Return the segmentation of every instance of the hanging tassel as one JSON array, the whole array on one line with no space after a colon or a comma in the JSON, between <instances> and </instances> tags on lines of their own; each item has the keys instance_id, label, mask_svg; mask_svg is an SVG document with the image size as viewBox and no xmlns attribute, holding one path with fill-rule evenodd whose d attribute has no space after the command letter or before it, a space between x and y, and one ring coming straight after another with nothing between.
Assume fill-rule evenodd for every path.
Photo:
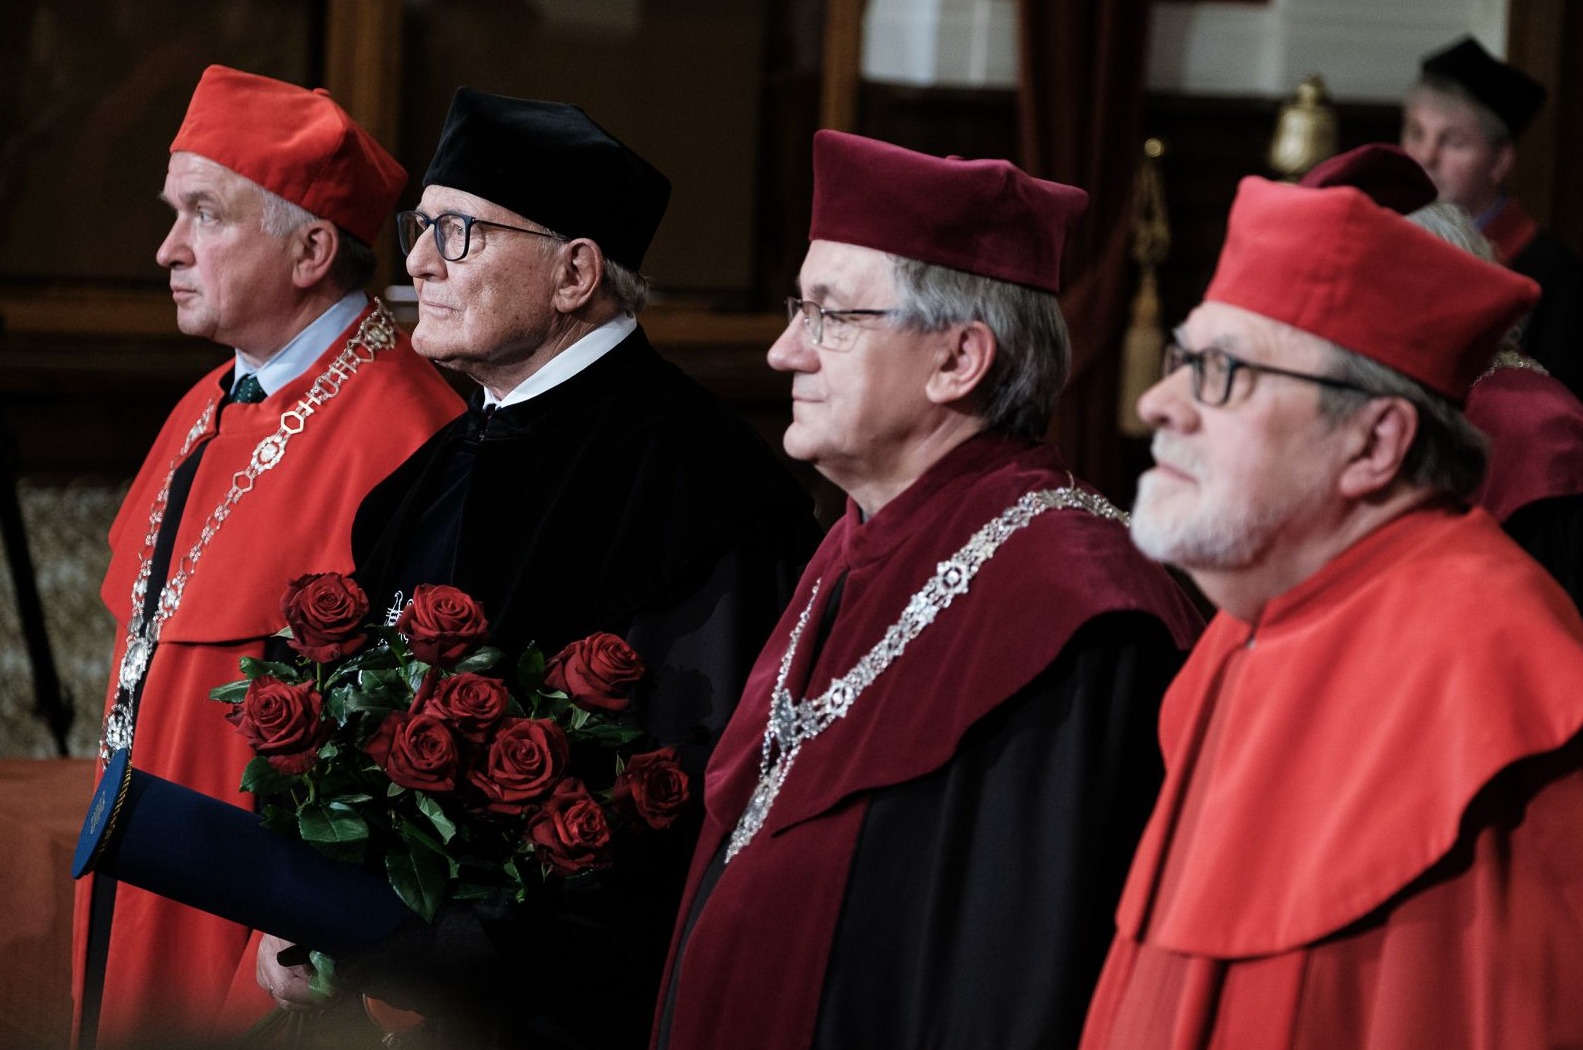
<instances>
[{"instance_id":1,"label":"hanging tassel","mask_svg":"<svg viewBox=\"0 0 1583 1050\"><path fill-rule=\"evenodd\" d=\"M1144 143L1143 157L1135 179L1132 209L1132 257L1139 269L1139 281L1131 303L1130 322L1124 338L1117 418L1119 431L1126 437L1146 437L1152 429L1137 416L1136 405L1140 395L1159 378L1165 335L1160 323L1156 268L1168 256L1171 237L1159 164L1165 145L1153 137Z\"/></svg>"}]
</instances>

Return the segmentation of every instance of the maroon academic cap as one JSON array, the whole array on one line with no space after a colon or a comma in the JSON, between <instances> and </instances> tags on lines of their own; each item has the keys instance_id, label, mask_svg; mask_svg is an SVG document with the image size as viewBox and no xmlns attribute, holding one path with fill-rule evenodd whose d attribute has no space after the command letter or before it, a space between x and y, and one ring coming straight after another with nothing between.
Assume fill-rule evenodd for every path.
<instances>
[{"instance_id":1,"label":"maroon academic cap","mask_svg":"<svg viewBox=\"0 0 1583 1050\"><path fill-rule=\"evenodd\" d=\"M1373 143L1336 155L1315 166L1298 181L1300 186L1315 188L1350 186L1362 191L1382 207L1406 215L1433 202L1438 194L1435 185L1421 166L1399 147L1383 143Z\"/></svg>"},{"instance_id":2,"label":"maroon academic cap","mask_svg":"<svg viewBox=\"0 0 1583 1050\"><path fill-rule=\"evenodd\" d=\"M940 158L853 134L821 129L814 136L814 195L810 239L853 244L928 263L1054 292L1059 291L1061 257L1067 233L1086 208L1088 193L1074 187L1031 177L1005 160L968 160L957 157Z\"/></svg>"}]
</instances>

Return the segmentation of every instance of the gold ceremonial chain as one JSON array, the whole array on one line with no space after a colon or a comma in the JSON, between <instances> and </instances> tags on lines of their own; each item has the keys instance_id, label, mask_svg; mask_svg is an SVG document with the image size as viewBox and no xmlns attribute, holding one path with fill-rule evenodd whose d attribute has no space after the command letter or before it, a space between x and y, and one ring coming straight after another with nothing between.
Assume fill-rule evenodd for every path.
<instances>
[{"instance_id":1,"label":"gold ceremonial chain","mask_svg":"<svg viewBox=\"0 0 1583 1050\"><path fill-rule=\"evenodd\" d=\"M164 622L179 609L185 589L206 549L241 499L253 489L259 477L282 462L290 438L306 429L307 421L339 393L343 384L381 352L395 345L396 327L394 318L382 302L376 299L373 310L299 401L281 415L279 429L258 443L245 469L234 474L231 487L203 524L198 540L176 564L162 588L152 617L145 618L145 605L155 548L176 470L210 426L216 413L216 400L209 401L172 461L163 485L153 502L137 575L133 583L125 649L118 670L116 698L106 718L100 748L101 762L107 762L111 752L132 746L135 692L143 679Z\"/></svg>"},{"instance_id":2,"label":"gold ceremonial chain","mask_svg":"<svg viewBox=\"0 0 1583 1050\"><path fill-rule=\"evenodd\" d=\"M1077 509L1126 524L1127 515L1100 496L1070 486L1031 492L977 531L953 556L937 565L936 572L909 601L900 618L855 666L816 697L798 702L784 685L822 581L815 581L807 604L792 630L776 678L763 742L759 781L732 834L724 858L728 864L762 828L802 746L847 714L856 700L957 597L966 593L973 578L1004 542L1039 515L1053 509Z\"/></svg>"}]
</instances>

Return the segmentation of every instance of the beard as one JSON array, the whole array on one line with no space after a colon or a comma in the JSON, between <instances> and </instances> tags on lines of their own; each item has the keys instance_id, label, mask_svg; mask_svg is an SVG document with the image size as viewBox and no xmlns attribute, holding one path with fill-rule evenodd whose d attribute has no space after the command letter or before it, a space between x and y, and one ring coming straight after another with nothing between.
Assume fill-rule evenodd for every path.
<instances>
[{"instance_id":1,"label":"beard","mask_svg":"<svg viewBox=\"0 0 1583 1050\"><path fill-rule=\"evenodd\" d=\"M1309 513L1322 503L1322 491L1312 484L1281 491L1275 495L1247 490L1235 492L1228 498L1208 485L1202 457L1164 441L1157 432L1151 451L1157 462L1166 461L1174 469L1193 478L1192 482L1149 472L1140 479L1129 530L1134 543L1148 558L1187 570L1227 571L1249 567L1265 554L1277 532L1289 522Z\"/></svg>"}]
</instances>

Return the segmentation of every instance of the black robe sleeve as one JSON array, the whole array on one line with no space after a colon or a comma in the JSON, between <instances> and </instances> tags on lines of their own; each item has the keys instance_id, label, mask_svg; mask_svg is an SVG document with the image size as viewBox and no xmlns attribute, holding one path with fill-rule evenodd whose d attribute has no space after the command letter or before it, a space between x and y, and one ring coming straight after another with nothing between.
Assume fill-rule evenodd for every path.
<instances>
[{"instance_id":1,"label":"black robe sleeve","mask_svg":"<svg viewBox=\"0 0 1583 1050\"><path fill-rule=\"evenodd\" d=\"M1132 613L1098 617L1081 628L1052 666L968 733L951 764L926 777L876 794L868 805L829 962L814 1045L822 1050L909 1050L920 1047L997 1050L1075 1047L1090 995L1114 929L1113 913L1134 848L1164 775L1156 731L1159 700L1183 658L1158 620Z\"/></svg>"}]
</instances>

